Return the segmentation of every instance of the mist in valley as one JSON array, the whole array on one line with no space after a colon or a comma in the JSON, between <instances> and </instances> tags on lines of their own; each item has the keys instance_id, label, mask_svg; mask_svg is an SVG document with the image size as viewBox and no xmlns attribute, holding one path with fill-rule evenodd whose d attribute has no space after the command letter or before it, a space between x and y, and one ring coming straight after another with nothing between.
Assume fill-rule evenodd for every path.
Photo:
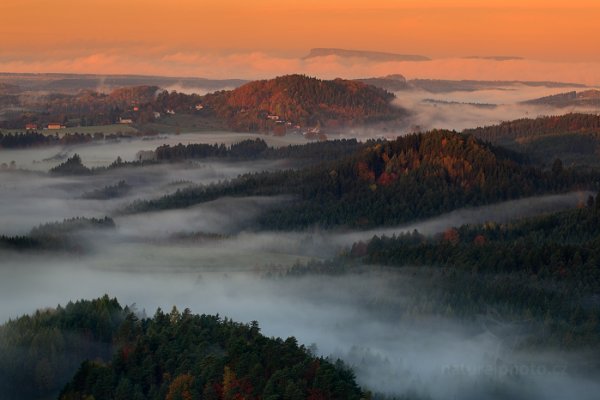
<instances>
[{"instance_id":1,"label":"mist in valley","mask_svg":"<svg viewBox=\"0 0 600 400\"><path fill-rule=\"evenodd\" d=\"M276 147L307 143L306 139L299 135L289 135L284 137L268 136L250 133L220 132L201 132L176 135L162 135L151 137L110 140L98 143L83 144L71 146L53 146L41 148L32 148L16 150L0 150L0 164L4 163L9 164L15 160L15 168L37 171L47 171L51 168L63 162L77 152L80 156L84 164L89 167L101 167L110 165L119 157L124 161L136 161L139 152L152 151L162 145L169 145L205 143L211 144L216 143L228 145L247 139L262 138L269 146ZM260 170L261 165L257 164L254 169ZM228 168L224 164L222 168Z\"/></svg>"},{"instance_id":2,"label":"mist in valley","mask_svg":"<svg viewBox=\"0 0 600 400\"><path fill-rule=\"evenodd\" d=\"M556 350L523 350L519 345L526 337L540 335L544 328L530 321L505 319L491 311L465 319L446 315L443 289L424 268L389 268L355 265L336 275L315 273L289 274L290 267L331 259L346 252L356 242L418 230L425 235L434 235L456 226L492 221L501 223L533 215L569 209L584 204L590 193L583 191L515 200L491 205L456 210L445 215L398 226L359 231L344 229L283 232L256 231L254 222L262 213L295 200L290 196L221 198L187 208L127 215L120 212L135 200L156 198L192 185L204 185L234 178L241 174L298 167L291 160L262 160L246 161L204 160L113 169L87 176L54 176L46 172L77 152L87 167L106 167L118 157L125 161L135 161L139 151L150 151L163 144L216 143L230 144L258 136L274 147L307 142L300 134L280 137L224 132L205 132L69 146L0 151L0 164L15 161L15 170L0 172L0 235L24 235L39 224L77 217L114 218L115 230L88 230L77 233L86 250L79 253L22 253L0 250L0 322L72 300L96 298L106 293L118 298L121 304L134 304L139 313L151 316L158 307L168 311L173 305L199 313L217 314L242 322L258 321L265 335L283 337L293 336L318 355L339 357L354 369L359 383L369 390L389 395L409 394L434 399L560 399L567 398L594 399L600 388L598 370L588 366L589 356ZM435 128L461 129L492 124L504 120L574 111L524 105L519 102L556 93L556 88L518 87L438 94L415 91L397 92L397 104L411 111L403 128L392 133L375 128L347 130L341 135L365 139ZM105 199L87 199L85 194L122 181L131 187L124 195Z\"/></svg>"},{"instance_id":3,"label":"mist in valley","mask_svg":"<svg viewBox=\"0 0 600 400\"><path fill-rule=\"evenodd\" d=\"M576 112L593 113L599 113L600 109L591 107L569 107L559 108L555 107L529 104L523 104L523 102L543 97L571 91L582 91L581 87L563 88L535 87L524 85L514 85L502 87L500 84L498 88L470 91L463 91L449 92L437 94L419 90L396 92L395 104L410 111L410 115L407 124L409 130L453 129L459 131L466 129L493 125L522 118L535 118L540 116L559 115Z\"/></svg>"},{"instance_id":4,"label":"mist in valley","mask_svg":"<svg viewBox=\"0 0 600 400\"><path fill-rule=\"evenodd\" d=\"M107 293L118 298L122 304L134 304L141 314L152 315L158 306L168 312L174 304L181 310L188 308L197 313L217 314L243 322L259 321L263 334L285 338L292 335L317 354L342 359L354 368L359 383L368 389L392 395L416 393L426 398L442 399L461 398L495 398L562 399L574 394L581 399L594 399L599 388L597 375L589 373L586 354L520 351L515 346L524 335L538 332L541 328L526 321L502 321L483 315L469 321L440 316L435 312L421 312L423 301L435 308L443 306L428 283L427 278L412 270L394 271L371 268L336 276L309 275L298 277L269 278L265 273L269 268L256 269L256 265L270 261L250 251L235 261L215 251L213 265L198 256L202 250L180 246L162 247L154 252L132 246L124 253L122 248L111 254L74 258L22 256L4 256L0 271L1 315L3 320L50 305L65 304L69 299L92 298ZM293 258L277 257L278 262L289 265Z\"/></svg>"},{"instance_id":5,"label":"mist in valley","mask_svg":"<svg viewBox=\"0 0 600 400\"><path fill-rule=\"evenodd\" d=\"M0 217L3 235L24 234L41 223L73 217L114 217L115 230L85 230L78 237L87 244L87 251L72 254L52 253L18 253L2 249L0 256L0 321L73 300L96 298L106 293L117 298L123 304L134 304L139 313L151 316L158 307L168 311L173 305L199 313L217 314L242 322L259 321L263 334L282 337L294 336L318 355L339 357L354 368L359 383L373 391L391 395L410 393L432 399L509 398L546 399L572 397L592 400L600 389L597 373L579 374L586 366L585 355L555 351L525 352L518 345L523 337L543 329L528 321L498 319L493 312L468 319L448 317L437 311L445 307L442 290L431 282L426 268L390 269L358 265L338 275L311 273L296 275L286 273L292 266L336 257L356 242L377 235L392 235L417 229L428 236L465 223L504 222L521 217L575 207L587 199L586 191L539 197L456 211L442 216L397 227L360 231L337 230L331 231L267 232L253 230L253 220L270 208L283 206L294 199L286 196L223 198L182 209L127 215L117 212L136 199L153 198L192 184L207 184L233 178L241 173L294 167L290 161L225 162L208 160L196 163L166 164L109 170L105 173L79 177L54 176L38 171L19 170L0 173ZM133 141L115 145L82 147L75 150L90 164L112 161L121 153L127 160L145 141ZM105 200L86 200L81 194L122 180L133 186L126 196ZM55 150L37 149L22 152L2 151L0 156L15 159L22 169ZM168 139L209 140L210 136L181 136ZM157 147L161 141L150 141L147 148Z\"/></svg>"}]
</instances>

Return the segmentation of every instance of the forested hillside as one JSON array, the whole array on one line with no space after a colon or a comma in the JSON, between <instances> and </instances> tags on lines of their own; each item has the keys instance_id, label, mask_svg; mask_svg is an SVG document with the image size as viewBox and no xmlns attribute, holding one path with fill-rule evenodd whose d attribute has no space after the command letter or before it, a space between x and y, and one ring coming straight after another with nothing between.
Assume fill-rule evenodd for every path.
<instances>
[{"instance_id":1,"label":"forested hillside","mask_svg":"<svg viewBox=\"0 0 600 400\"><path fill-rule=\"evenodd\" d=\"M545 105L557 107L573 107L577 106L584 107L588 106L595 107L600 106L600 90L591 89L589 90L566 92L534 99L525 102L523 103L530 104Z\"/></svg>"},{"instance_id":2,"label":"forested hillside","mask_svg":"<svg viewBox=\"0 0 600 400\"><path fill-rule=\"evenodd\" d=\"M155 86L136 86L117 89L108 94L87 90L74 94L51 94L24 100L20 105L26 110L0 122L0 128L23 129L27 123L37 124L40 129L52 122L74 127L79 126L113 124L123 121L128 124L135 123L138 128L171 118L176 114L191 115L201 121L217 121L236 131L269 132L284 133L288 129L301 129L321 127L339 128L401 118L407 115L406 111L391 104L395 96L383 89L360 82L340 79L322 80L302 75L286 75L274 79L250 82L234 90L220 91L204 95L165 91Z\"/></svg>"},{"instance_id":3,"label":"forested hillside","mask_svg":"<svg viewBox=\"0 0 600 400\"><path fill-rule=\"evenodd\" d=\"M218 158L224 158L234 160L273 159L293 159L321 161L335 160L352 154L365 145L354 139L344 139L313 142L300 145L290 145L278 148L270 147L263 139L247 139L227 146L223 144L192 144L184 145L180 144L173 146L165 145L158 147L155 151L155 157L157 161L163 161L174 162L193 159Z\"/></svg>"},{"instance_id":4,"label":"forested hillside","mask_svg":"<svg viewBox=\"0 0 600 400\"><path fill-rule=\"evenodd\" d=\"M110 363L85 362L60 395L61 400L71 400L92 397L98 399L189 399L193 398L212 399L329 399L360 400L364 395L354 380L353 373L340 363L333 364L322 358L314 357L292 337L285 340L263 337L256 322L246 326L217 316L193 315L188 309L181 313L174 308L168 315L158 310L153 318L139 320L130 314L121 327L118 339L123 343Z\"/></svg>"},{"instance_id":5,"label":"forested hillside","mask_svg":"<svg viewBox=\"0 0 600 400\"><path fill-rule=\"evenodd\" d=\"M188 309L181 313L174 308L168 315L159 309L152 318L138 318L128 307L123 308L115 299L105 297L91 301L80 301L13 320L0 327L0 392L5 400L20 400L48 398L58 392L75 373L74 379L62 390L61 399L169 399L192 398L215 399L360 399L365 396L355 382L353 373L341 364L313 356L292 337L285 340L262 336L257 323L245 325L215 316L193 315Z\"/></svg>"},{"instance_id":6,"label":"forested hillside","mask_svg":"<svg viewBox=\"0 0 600 400\"><path fill-rule=\"evenodd\" d=\"M95 300L70 303L63 307L41 310L30 316L24 316L0 325L0 392L4 400L17 400L42 399L57 395L60 390L73 375L83 360L109 360L113 353L113 348L119 328L130 312L127 308L123 309L116 300L105 297Z\"/></svg>"},{"instance_id":7,"label":"forested hillside","mask_svg":"<svg viewBox=\"0 0 600 400\"><path fill-rule=\"evenodd\" d=\"M449 307L457 313L467 315L485 311L486 305L494 305L504 313L521 318L532 318L546 327L546 331L538 334L534 341L564 347L596 346L600 341L600 271L598 264L600 257L600 198L589 197L587 205L583 208L502 224L489 223L472 226L468 225L450 229L431 238L416 232L392 237L375 237L367 243L356 243L349 254L369 264L432 269L432 274L445 276L442 285L447 287Z\"/></svg>"},{"instance_id":8,"label":"forested hillside","mask_svg":"<svg viewBox=\"0 0 600 400\"><path fill-rule=\"evenodd\" d=\"M560 116L548 116L531 119L527 118L504 122L498 125L488 126L465 130L463 133L470 134L486 141L495 142L501 142L505 140L514 140L532 137L573 133L583 133L596 134L600 133L600 116L592 114L572 113Z\"/></svg>"},{"instance_id":9,"label":"forested hillside","mask_svg":"<svg viewBox=\"0 0 600 400\"><path fill-rule=\"evenodd\" d=\"M497 125L464 130L464 133L471 134L483 140L498 144L529 155L533 160L545 163L549 165L557 158L562 160L566 165L591 166L598 167L600 158L600 115L573 113L560 116L551 116L532 119L521 119L502 123Z\"/></svg>"},{"instance_id":10,"label":"forested hillside","mask_svg":"<svg viewBox=\"0 0 600 400\"><path fill-rule=\"evenodd\" d=\"M87 244L84 237L81 234L88 230L107 230L115 228L115 223L111 218L105 217L103 218L76 218L66 219L61 222L46 223L34 228L26 235L12 236L0 235L0 249L4 249L22 251L60 251L79 252L84 250Z\"/></svg>"},{"instance_id":11,"label":"forested hillside","mask_svg":"<svg viewBox=\"0 0 600 400\"><path fill-rule=\"evenodd\" d=\"M536 194L594 187L597 182L593 174L576 173L558 165L551 171L545 171L527 164L515 154L484 144L471 136L449 131L433 131L428 133L405 136L389 142L370 142L352 155L302 169L244 175L229 182L189 188L158 199L138 202L131 205L125 212L137 212L185 207L226 196L276 195L285 194L296 196L296 200L280 208L266 212L259 221L263 228L276 229L297 229L315 225L323 227L348 226L361 228L383 225L390 225L435 215L461 207L484 204Z\"/></svg>"},{"instance_id":12,"label":"forested hillside","mask_svg":"<svg viewBox=\"0 0 600 400\"><path fill-rule=\"evenodd\" d=\"M215 112L218 117L225 120L232 129L244 131L260 131L272 129L274 124L291 122L291 125L336 127L349 126L401 117L406 112L391 105L394 95L384 90L360 82L338 79L330 81L313 78L301 75L288 75L269 80L257 81L246 84L232 91L224 91L206 95L202 101Z\"/></svg>"}]
</instances>

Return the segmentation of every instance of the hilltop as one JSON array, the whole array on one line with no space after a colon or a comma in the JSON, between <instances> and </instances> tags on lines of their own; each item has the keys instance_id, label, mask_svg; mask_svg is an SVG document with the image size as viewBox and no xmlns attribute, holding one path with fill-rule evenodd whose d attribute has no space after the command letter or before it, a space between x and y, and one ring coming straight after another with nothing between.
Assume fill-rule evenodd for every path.
<instances>
[{"instance_id":1,"label":"hilltop","mask_svg":"<svg viewBox=\"0 0 600 400\"><path fill-rule=\"evenodd\" d=\"M356 383L353 372L341 363L313 355L293 337L285 339L267 337L261 334L257 321L247 325L210 315L193 315L189 309L179 312L174 306L169 314L158 309L152 318L138 317L131 308L121 306L118 301L106 295L93 301L82 300L20 317L0 325L0 389L3 399L38 399L55 398L66 399L178 399L207 398L211 399L258 398L273 399L283 392L289 399L363 399L366 395Z\"/></svg>"},{"instance_id":2,"label":"hilltop","mask_svg":"<svg viewBox=\"0 0 600 400\"><path fill-rule=\"evenodd\" d=\"M314 127L320 126L332 128L357 125L384 120L395 119L407 115L405 111L390 104L395 96L387 91L360 82L340 79L330 80L322 80L302 75L287 75L268 80L255 81L230 91L222 91L206 95L202 100L204 105L214 112L218 118L224 120L231 129L242 131L257 131L276 130L279 124L284 128L287 126Z\"/></svg>"},{"instance_id":3,"label":"hilltop","mask_svg":"<svg viewBox=\"0 0 600 400\"><path fill-rule=\"evenodd\" d=\"M356 79L356 81L362 82L366 84L372 85L392 92L397 91L405 90L410 88L409 84L404 76L400 74L394 74L381 77L375 77Z\"/></svg>"},{"instance_id":4,"label":"hilltop","mask_svg":"<svg viewBox=\"0 0 600 400\"><path fill-rule=\"evenodd\" d=\"M589 175L556 168L551 172L529 165L516 154L483 142L472 136L450 131L432 131L427 133L408 135L392 141L371 141L357 148L355 153L296 170L287 170L243 175L231 181L207 186L194 186L156 199L135 202L123 211L132 213L166 209L182 208L228 196L236 197L288 195L295 199L261 215L258 225L265 229L302 229L314 226L325 228L342 227L365 228L386 225L395 225L412 220L430 217L461 207L475 206L544 193L560 192L582 187L586 188L594 182Z\"/></svg>"}]
</instances>

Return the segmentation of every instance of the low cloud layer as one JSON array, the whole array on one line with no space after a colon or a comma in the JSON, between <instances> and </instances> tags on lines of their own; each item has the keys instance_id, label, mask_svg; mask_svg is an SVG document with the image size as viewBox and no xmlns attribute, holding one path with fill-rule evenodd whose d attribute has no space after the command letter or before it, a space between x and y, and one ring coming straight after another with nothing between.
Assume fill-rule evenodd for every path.
<instances>
[{"instance_id":1,"label":"low cloud layer","mask_svg":"<svg viewBox=\"0 0 600 400\"><path fill-rule=\"evenodd\" d=\"M551 81L559 81L600 85L598 74L600 62L585 62L518 60L499 61L483 59L449 58L441 58L423 62L370 62L363 59L351 59L334 56L330 56L307 59L277 56L262 52L233 53L228 55L188 52L136 54L100 52L81 56L58 58L43 54L42 58L22 60L12 57L0 57L0 70L14 72L58 72L81 73L122 74L136 74L217 78L263 79L285 74L302 73L325 78L360 78L400 73L410 78Z\"/></svg>"},{"instance_id":2,"label":"low cloud layer","mask_svg":"<svg viewBox=\"0 0 600 400\"><path fill-rule=\"evenodd\" d=\"M362 232L352 231L254 232L250 224L261 212L290 200L286 197L225 198L184 209L115 217L116 230L85 232L91 251L76 255L0 252L0 323L36 309L83 298L95 298L106 293L151 315L158 306L168 311L174 305L200 313L220 314L246 323L256 319L267 336L294 337L320 355L340 357L355 369L359 383L372 390L392 394L418 393L436 399L561 399L570 397L593 400L600 389L596 370L585 366L590 357L576 353L526 352L515 347L525 334L535 334L541 328L527 321L505 320L494 315L476 315L470 321L445 317L434 310L444 306L442 297L421 267L392 270L367 266L339 276L314 275L281 277L280 273L296 263L332 257L358 240L367 240L375 234L393 234L417 229L430 235L460 224L507 220L576 206L588 193L575 193L530 198L481 207L459 210L434 218L401 226ZM177 164L115 170L90 177L53 177L37 172L3 172L0 177L0 206L1 234L24 233L37 224L73 216L103 216L138 197L147 198L173 191L179 180L205 184L249 171L282 168L282 161L234 163L212 162ZM102 201L80 199L82 192L124 179L132 185L132 193L123 198ZM108 159L109 151L100 145L81 149L87 160ZM39 159L45 148L27 152L29 159ZM173 235L199 232L219 235ZM18 165L29 165L18 157ZM140 140L123 147L140 145Z\"/></svg>"}]
</instances>

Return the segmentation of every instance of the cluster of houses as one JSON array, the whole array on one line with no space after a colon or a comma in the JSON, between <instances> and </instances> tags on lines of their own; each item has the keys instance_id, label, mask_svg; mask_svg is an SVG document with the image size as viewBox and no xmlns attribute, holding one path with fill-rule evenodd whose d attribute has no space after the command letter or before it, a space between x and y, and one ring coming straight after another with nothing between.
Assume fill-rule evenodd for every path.
<instances>
[{"instance_id":1,"label":"cluster of houses","mask_svg":"<svg viewBox=\"0 0 600 400\"><path fill-rule=\"evenodd\" d=\"M320 131L322 130L318 127L309 128L303 131L301 126L297 124L295 125L291 122L283 120L276 114L267 114L266 119L274 122L273 132L275 135L282 136L286 134L288 129L293 129L295 133L301 133L305 137L312 140L323 140L327 137Z\"/></svg>"},{"instance_id":2,"label":"cluster of houses","mask_svg":"<svg viewBox=\"0 0 600 400\"><path fill-rule=\"evenodd\" d=\"M62 124L58 123L49 123L44 127L40 129L55 130L66 128L66 126ZM39 128L38 124L32 123L27 123L25 126L25 130L28 131L36 131L41 128Z\"/></svg>"}]
</instances>

